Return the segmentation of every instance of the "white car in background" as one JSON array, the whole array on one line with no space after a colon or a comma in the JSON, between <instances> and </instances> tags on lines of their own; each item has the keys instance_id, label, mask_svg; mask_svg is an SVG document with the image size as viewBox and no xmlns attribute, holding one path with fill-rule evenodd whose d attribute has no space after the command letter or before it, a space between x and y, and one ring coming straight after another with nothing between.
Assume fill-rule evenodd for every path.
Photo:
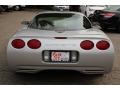
<instances>
[{"instance_id":1,"label":"white car in background","mask_svg":"<svg viewBox=\"0 0 120 90\"><path fill-rule=\"evenodd\" d=\"M82 5L81 8L81 12L84 13L87 17L91 17L89 16L93 15L96 10L102 10L108 7L107 5Z\"/></svg>"},{"instance_id":2,"label":"white car in background","mask_svg":"<svg viewBox=\"0 0 120 90\"><path fill-rule=\"evenodd\" d=\"M52 8L54 8L54 10L62 11L66 11L69 10L69 5L56 5Z\"/></svg>"}]
</instances>

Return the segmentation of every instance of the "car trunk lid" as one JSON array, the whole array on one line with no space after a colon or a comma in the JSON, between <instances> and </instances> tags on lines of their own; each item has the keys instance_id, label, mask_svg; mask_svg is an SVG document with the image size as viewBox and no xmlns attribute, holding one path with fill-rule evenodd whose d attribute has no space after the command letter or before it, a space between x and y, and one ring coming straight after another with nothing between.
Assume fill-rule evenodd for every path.
<instances>
[{"instance_id":1,"label":"car trunk lid","mask_svg":"<svg viewBox=\"0 0 120 90\"><path fill-rule=\"evenodd\" d=\"M68 31L63 31L59 30L55 31L43 30L36 30L30 29L32 30L22 30L18 32L13 36L16 37L34 37L49 38L59 37L63 38L61 37L72 38L104 38L105 37L106 39L106 35L101 31L96 29L80 30Z\"/></svg>"}]
</instances>

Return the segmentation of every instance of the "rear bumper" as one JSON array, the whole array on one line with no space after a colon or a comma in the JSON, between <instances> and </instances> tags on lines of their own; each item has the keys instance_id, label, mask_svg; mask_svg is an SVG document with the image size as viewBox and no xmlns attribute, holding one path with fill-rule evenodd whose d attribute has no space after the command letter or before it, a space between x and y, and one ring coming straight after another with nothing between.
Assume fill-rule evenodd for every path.
<instances>
[{"instance_id":1,"label":"rear bumper","mask_svg":"<svg viewBox=\"0 0 120 90\"><path fill-rule=\"evenodd\" d=\"M28 54L22 55L25 53L19 53L17 57L13 56L15 55L15 52L14 55L12 53L12 58L10 54L8 54L8 63L9 69L13 70L11 71L22 72L38 72L44 70L55 69L72 70L79 71L84 73L93 74L107 73L111 71L112 70L114 55L113 51L112 53L98 53L100 54L96 53L97 54L93 53L90 54L89 52L88 54L80 53L79 57L80 57L78 61L74 63L57 63L45 62L41 59L43 58L38 55L40 54L37 54L30 56L31 54L30 55Z\"/></svg>"},{"instance_id":2,"label":"rear bumper","mask_svg":"<svg viewBox=\"0 0 120 90\"><path fill-rule=\"evenodd\" d=\"M107 73L111 71L113 64L114 57L114 53L112 50L111 52L107 52L101 53L102 52L97 53L99 52L94 53L89 52L79 53L79 58L77 62L73 63L60 63L44 62L42 58L41 53L40 54L38 53L34 53L34 54L30 52L25 54L26 53L20 52L22 53L11 53L11 52L7 54L8 62L9 69L14 70L12 71L26 72L30 72L28 71L32 72L30 71L36 72L49 69L57 69L74 70L79 71L85 73L83 72L88 73Z\"/></svg>"},{"instance_id":3,"label":"rear bumper","mask_svg":"<svg viewBox=\"0 0 120 90\"><path fill-rule=\"evenodd\" d=\"M80 40L68 40L70 41L66 43L66 42L61 43L60 41L56 43L57 40L52 41L44 40L41 48L35 50L31 49L26 46L24 48L20 49L16 49L11 46L11 40L9 43L7 49L7 55L8 65L11 70L15 71L24 72L29 72L27 71L33 72L31 71L36 72L49 69L61 69L74 70L84 72L91 72L98 73L96 72L106 73L111 71L113 65L114 55L114 49L111 41L108 42L110 42L110 46L109 49L103 51L99 50L95 47L91 50L84 50L79 46L80 44ZM78 61L74 63L58 63L44 62L42 55L44 55L41 53L45 50L58 50L71 51L73 50L78 52ZM96 44L98 40L96 39L94 39L94 43ZM50 44L46 44L46 42L51 42ZM42 42L42 39L41 40Z\"/></svg>"},{"instance_id":4,"label":"rear bumper","mask_svg":"<svg viewBox=\"0 0 120 90\"><path fill-rule=\"evenodd\" d=\"M21 73L35 73L46 70L72 70L80 72L86 74L102 74L110 72L110 70L105 70L105 68L103 67L89 67L85 66L87 67L83 66L85 67L81 66L60 66L62 67L58 66L17 66L16 68L16 72Z\"/></svg>"}]
</instances>

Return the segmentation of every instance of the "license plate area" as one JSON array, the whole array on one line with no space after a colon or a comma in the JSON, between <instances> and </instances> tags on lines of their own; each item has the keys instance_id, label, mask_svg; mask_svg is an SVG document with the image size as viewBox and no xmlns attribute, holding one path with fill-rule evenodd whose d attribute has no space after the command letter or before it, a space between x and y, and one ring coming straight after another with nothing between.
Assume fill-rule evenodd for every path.
<instances>
[{"instance_id":1,"label":"license plate area","mask_svg":"<svg viewBox=\"0 0 120 90\"><path fill-rule=\"evenodd\" d=\"M78 51L74 51L60 50L44 50L42 53L42 57L44 62L48 62L55 63L59 62L60 63L74 63L78 62L79 59L79 55Z\"/></svg>"},{"instance_id":2,"label":"license plate area","mask_svg":"<svg viewBox=\"0 0 120 90\"><path fill-rule=\"evenodd\" d=\"M52 51L50 57L51 57L50 60L52 62L70 62L70 52L68 51Z\"/></svg>"}]
</instances>

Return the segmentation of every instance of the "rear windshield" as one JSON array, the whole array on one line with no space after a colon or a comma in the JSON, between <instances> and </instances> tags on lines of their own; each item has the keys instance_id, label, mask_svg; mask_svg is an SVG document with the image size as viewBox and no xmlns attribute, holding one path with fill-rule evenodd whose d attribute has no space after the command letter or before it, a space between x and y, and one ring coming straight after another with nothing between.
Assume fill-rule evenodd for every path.
<instances>
[{"instance_id":1,"label":"rear windshield","mask_svg":"<svg viewBox=\"0 0 120 90\"><path fill-rule=\"evenodd\" d=\"M42 30L78 30L87 29L91 28L91 24L87 18L85 16L77 14L69 13L44 13L46 14L41 14L36 16L33 20L31 25L28 26L31 28L39 29Z\"/></svg>"}]
</instances>

